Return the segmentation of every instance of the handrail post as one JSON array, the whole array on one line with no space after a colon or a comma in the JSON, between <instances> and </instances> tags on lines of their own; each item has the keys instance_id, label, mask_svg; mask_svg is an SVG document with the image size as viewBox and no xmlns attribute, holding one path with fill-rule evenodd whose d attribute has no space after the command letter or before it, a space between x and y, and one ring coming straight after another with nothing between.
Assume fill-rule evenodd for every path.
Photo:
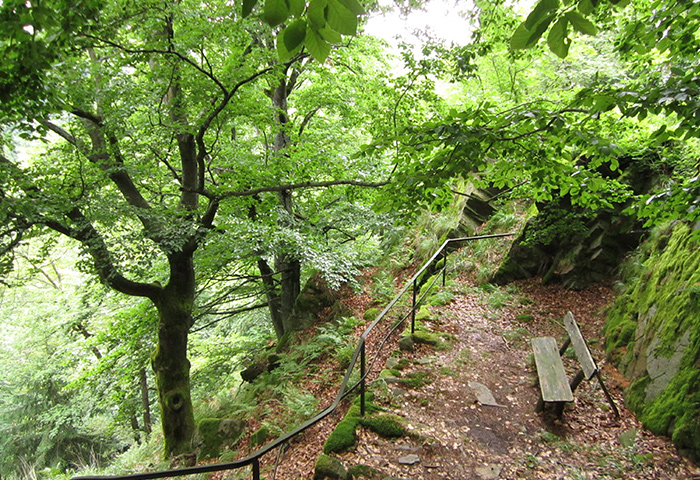
<instances>
[{"instance_id":1,"label":"handrail post","mask_svg":"<svg viewBox=\"0 0 700 480\"><path fill-rule=\"evenodd\" d=\"M417 287L417 282L418 281L414 280L413 285L413 296L412 300L411 321L411 334L415 334L415 319L416 313L415 309L416 309Z\"/></svg>"},{"instance_id":2,"label":"handrail post","mask_svg":"<svg viewBox=\"0 0 700 480\"><path fill-rule=\"evenodd\" d=\"M364 339L362 339L361 351L360 360L360 374L361 378L360 389L360 409L361 417L365 417L365 389L366 385L365 380L366 358L366 354L365 349L366 344Z\"/></svg>"},{"instance_id":3,"label":"handrail post","mask_svg":"<svg viewBox=\"0 0 700 480\"><path fill-rule=\"evenodd\" d=\"M260 469L259 458L255 458L252 464L252 470L253 480L260 480Z\"/></svg>"}]
</instances>

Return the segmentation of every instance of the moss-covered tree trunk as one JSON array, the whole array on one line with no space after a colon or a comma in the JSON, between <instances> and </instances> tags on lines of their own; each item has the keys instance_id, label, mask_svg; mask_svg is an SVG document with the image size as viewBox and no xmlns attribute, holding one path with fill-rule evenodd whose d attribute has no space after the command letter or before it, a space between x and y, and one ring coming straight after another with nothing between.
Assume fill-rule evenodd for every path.
<instances>
[{"instance_id":1,"label":"moss-covered tree trunk","mask_svg":"<svg viewBox=\"0 0 700 480\"><path fill-rule=\"evenodd\" d=\"M192 315L195 290L194 271L192 253L180 252L169 255L170 269L170 281L162 290L160 296L154 301L159 315L158 340L156 349L152 358L152 363L158 392L164 438L164 454L166 457L192 451L192 440L195 430L192 402L190 394L190 363L187 357L188 332L193 322Z\"/></svg>"}]
</instances>

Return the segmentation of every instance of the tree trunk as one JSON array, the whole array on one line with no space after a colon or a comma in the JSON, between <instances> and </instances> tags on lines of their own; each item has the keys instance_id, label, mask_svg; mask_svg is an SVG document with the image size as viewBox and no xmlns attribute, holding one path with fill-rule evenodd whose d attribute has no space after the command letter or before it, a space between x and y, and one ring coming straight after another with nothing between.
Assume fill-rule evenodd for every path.
<instances>
[{"instance_id":1,"label":"tree trunk","mask_svg":"<svg viewBox=\"0 0 700 480\"><path fill-rule=\"evenodd\" d=\"M272 320L279 340L284 334L295 330L295 326L289 322L295 303L301 288L301 262L288 253L280 253L275 256L275 272L280 275L279 285L271 281L272 271L264 260L258 261L265 264L266 272L261 267L261 273L266 284L268 291L268 299ZM285 70L285 75L270 94L273 107L276 111L276 121L278 129L274 139L273 150L277 155L286 155L285 150L291 145L291 140L286 131L289 122L288 113L288 96L296 82L298 71L292 69L291 73ZM278 192L279 203L290 216L294 215L292 191L285 190Z\"/></svg>"},{"instance_id":2,"label":"tree trunk","mask_svg":"<svg viewBox=\"0 0 700 480\"><path fill-rule=\"evenodd\" d=\"M268 307L275 332L278 340L281 340L285 332L284 325L284 318L282 314L281 303L278 286L274 278L275 271L269 265L263 257L258 259L258 267L261 274L263 283L265 287Z\"/></svg>"},{"instance_id":3,"label":"tree trunk","mask_svg":"<svg viewBox=\"0 0 700 480\"><path fill-rule=\"evenodd\" d=\"M170 265L170 280L155 303L159 314L158 343L152 358L161 411L161 420L165 440L164 455L167 457L191 452L193 448L192 440L195 430L192 402L190 395L190 363L187 357L187 348L188 332L193 322L192 315L195 288L192 253L178 252L169 255Z\"/></svg>"},{"instance_id":4,"label":"tree trunk","mask_svg":"<svg viewBox=\"0 0 700 480\"><path fill-rule=\"evenodd\" d=\"M147 377L147 373L145 368L140 368L140 386L143 415L144 430L146 437L150 436L152 429L152 423L150 411L150 403L149 398Z\"/></svg>"}]
</instances>

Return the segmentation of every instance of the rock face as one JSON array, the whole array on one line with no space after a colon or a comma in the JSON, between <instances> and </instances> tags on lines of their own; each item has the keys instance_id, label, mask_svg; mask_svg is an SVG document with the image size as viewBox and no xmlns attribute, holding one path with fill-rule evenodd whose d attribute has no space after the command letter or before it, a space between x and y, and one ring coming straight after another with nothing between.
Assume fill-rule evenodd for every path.
<instances>
[{"instance_id":1,"label":"rock face","mask_svg":"<svg viewBox=\"0 0 700 480\"><path fill-rule=\"evenodd\" d=\"M520 236L514 241L510 251L492 280L495 284L503 284L519 279L541 276L543 283L559 282L569 289L582 289L595 282L611 277L627 254L638 245L641 227L635 219L621 215L622 207L594 213L572 204L570 196L564 196L553 202L537 205L539 213L528 222Z\"/></svg>"},{"instance_id":2,"label":"rock face","mask_svg":"<svg viewBox=\"0 0 700 480\"><path fill-rule=\"evenodd\" d=\"M627 394L627 403L637 414L644 426L655 433L670 435L677 446L700 461L700 246L690 226L680 223L655 233L625 266L625 279L629 285L610 310L605 331L608 354L632 383Z\"/></svg>"},{"instance_id":3,"label":"rock face","mask_svg":"<svg viewBox=\"0 0 700 480\"><path fill-rule=\"evenodd\" d=\"M643 230L642 225L635 216L624 213L631 203L613 203L611 207L586 210L572 201L573 194L569 192L550 202L537 204L538 214L529 221L519 238L515 240L508 255L492 280L494 283L503 284L518 279L541 276L544 283L559 282L569 289L582 289L594 282L609 278L615 273L620 263L630 251L638 246ZM613 171L604 165L597 167L597 172L602 177L619 182L636 195L648 192L656 182L657 174L651 166L658 158L640 157L618 158L619 168ZM582 159L580 163L585 164L589 159Z\"/></svg>"},{"instance_id":4,"label":"rock face","mask_svg":"<svg viewBox=\"0 0 700 480\"><path fill-rule=\"evenodd\" d=\"M472 183L467 183L462 194L465 198L464 203L457 227L447 236L450 238L457 238L470 236L477 228L488 220L496 212L496 208L493 203L498 196L501 190L496 188L489 188L477 189Z\"/></svg>"}]
</instances>

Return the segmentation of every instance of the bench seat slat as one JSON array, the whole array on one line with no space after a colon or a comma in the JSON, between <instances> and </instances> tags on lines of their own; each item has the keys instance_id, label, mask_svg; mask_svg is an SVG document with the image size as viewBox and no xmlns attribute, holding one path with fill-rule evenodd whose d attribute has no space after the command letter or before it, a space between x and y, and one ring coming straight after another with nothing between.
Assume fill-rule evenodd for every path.
<instances>
[{"instance_id":1,"label":"bench seat slat","mask_svg":"<svg viewBox=\"0 0 700 480\"><path fill-rule=\"evenodd\" d=\"M597 366L583 337L575 321L572 313L568 312L564 319L564 324L572 344L573 344L576 354L584 372L586 380L590 380L598 370Z\"/></svg>"},{"instance_id":2,"label":"bench seat slat","mask_svg":"<svg viewBox=\"0 0 700 480\"><path fill-rule=\"evenodd\" d=\"M546 402L572 402L574 399L564 367L561 359L556 341L553 337L531 338L531 341L540 383L540 387L542 392L542 399Z\"/></svg>"}]
</instances>

